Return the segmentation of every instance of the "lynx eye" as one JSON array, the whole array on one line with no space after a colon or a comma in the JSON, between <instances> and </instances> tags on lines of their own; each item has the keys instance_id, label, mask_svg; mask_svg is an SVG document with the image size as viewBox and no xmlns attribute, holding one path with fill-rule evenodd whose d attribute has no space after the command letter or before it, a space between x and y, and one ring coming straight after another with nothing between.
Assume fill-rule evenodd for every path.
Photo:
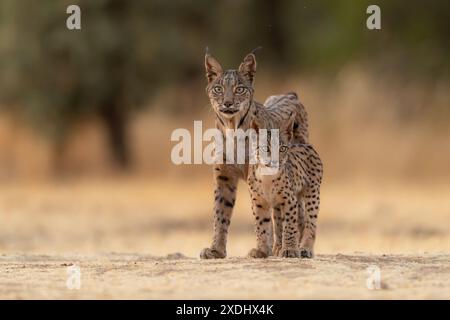
<instances>
[{"instance_id":1,"label":"lynx eye","mask_svg":"<svg viewBox=\"0 0 450 320\"><path fill-rule=\"evenodd\" d=\"M281 151L279 152L286 152L287 150L287 146L280 146L279 150Z\"/></svg>"},{"instance_id":2,"label":"lynx eye","mask_svg":"<svg viewBox=\"0 0 450 320\"><path fill-rule=\"evenodd\" d=\"M223 91L223 87L218 85L213 87L213 92L217 94L221 94Z\"/></svg>"},{"instance_id":3,"label":"lynx eye","mask_svg":"<svg viewBox=\"0 0 450 320\"><path fill-rule=\"evenodd\" d=\"M235 88L235 94L241 94L245 93L247 89L243 86L239 86Z\"/></svg>"},{"instance_id":4,"label":"lynx eye","mask_svg":"<svg viewBox=\"0 0 450 320\"><path fill-rule=\"evenodd\" d=\"M269 153L269 147L267 146L262 146L261 149L262 151L267 153L268 151Z\"/></svg>"}]
</instances>

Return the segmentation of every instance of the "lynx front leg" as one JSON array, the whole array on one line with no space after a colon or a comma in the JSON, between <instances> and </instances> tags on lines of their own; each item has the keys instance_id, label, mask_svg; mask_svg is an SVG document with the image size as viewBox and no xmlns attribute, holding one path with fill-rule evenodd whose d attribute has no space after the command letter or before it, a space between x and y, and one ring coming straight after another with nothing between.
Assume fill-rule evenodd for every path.
<instances>
[{"instance_id":1,"label":"lynx front leg","mask_svg":"<svg viewBox=\"0 0 450 320\"><path fill-rule=\"evenodd\" d=\"M282 243L283 227L283 220L281 211L280 207L275 207L273 213L274 238L274 245L272 251L274 256L280 256L281 254ZM297 223L298 225L299 239L301 239L302 232L304 228L304 208L302 200L298 200L297 206L298 204L297 213L298 217Z\"/></svg>"},{"instance_id":2,"label":"lynx front leg","mask_svg":"<svg viewBox=\"0 0 450 320\"><path fill-rule=\"evenodd\" d=\"M236 176L221 169L221 167L214 167L216 186L215 191L214 220L214 238L211 247L203 249L200 254L200 258L205 259L226 258L226 249L228 230L230 223L235 200L238 180Z\"/></svg>"},{"instance_id":3,"label":"lynx front leg","mask_svg":"<svg viewBox=\"0 0 450 320\"><path fill-rule=\"evenodd\" d=\"M279 208L278 206L274 208L272 217L274 233L274 242L272 250L272 254L275 256L279 256L281 252L282 244L283 223L281 211L280 206Z\"/></svg>"},{"instance_id":4,"label":"lynx front leg","mask_svg":"<svg viewBox=\"0 0 450 320\"><path fill-rule=\"evenodd\" d=\"M255 195L252 195L252 199L257 199L252 201L252 207L253 213L255 217L255 231L257 239L257 243L256 248L252 249L249 253L249 257L256 258L265 258L270 255L271 247L270 249L272 236L271 219L270 210L267 203L261 199L255 198Z\"/></svg>"},{"instance_id":5,"label":"lynx front leg","mask_svg":"<svg viewBox=\"0 0 450 320\"><path fill-rule=\"evenodd\" d=\"M298 207L297 200L294 196L290 196L288 202L282 206L283 229L282 242L281 257L291 258L300 257L300 253L298 249L298 245L300 236L298 221Z\"/></svg>"},{"instance_id":6,"label":"lynx front leg","mask_svg":"<svg viewBox=\"0 0 450 320\"><path fill-rule=\"evenodd\" d=\"M305 192L303 198L305 205L305 212L304 216L305 220L302 235L300 242L300 251L301 257L306 258L312 258L314 255L314 246L316 235L317 220L318 216L320 201L320 185L311 185Z\"/></svg>"}]
</instances>

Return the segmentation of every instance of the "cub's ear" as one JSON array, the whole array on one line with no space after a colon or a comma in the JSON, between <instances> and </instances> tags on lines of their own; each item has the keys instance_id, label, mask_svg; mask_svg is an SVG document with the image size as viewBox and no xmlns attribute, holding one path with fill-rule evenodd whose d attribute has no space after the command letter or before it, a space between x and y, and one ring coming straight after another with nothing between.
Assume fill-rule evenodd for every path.
<instances>
[{"instance_id":1,"label":"cub's ear","mask_svg":"<svg viewBox=\"0 0 450 320\"><path fill-rule=\"evenodd\" d=\"M258 132L258 131L260 128L256 120L257 119L254 119L251 121L250 128L256 131L257 134Z\"/></svg>"},{"instance_id":2,"label":"cub's ear","mask_svg":"<svg viewBox=\"0 0 450 320\"><path fill-rule=\"evenodd\" d=\"M208 49L205 55L205 62L206 76L208 80L208 83L210 83L223 73L223 71L222 67L218 61L213 57L209 54Z\"/></svg>"},{"instance_id":3,"label":"cub's ear","mask_svg":"<svg viewBox=\"0 0 450 320\"><path fill-rule=\"evenodd\" d=\"M252 52L245 57L243 61L240 65L238 70L241 75L251 84L253 84L254 76L256 72L256 66L257 66L255 54Z\"/></svg>"},{"instance_id":4,"label":"cub's ear","mask_svg":"<svg viewBox=\"0 0 450 320\"><path fill-rule=\"evenodd\" d=\"M294 126L296 118L296 114L295 113L291 113L290 117L281 125L281 134L287 135L288 141L291 141L294 136Z\"/></svg>"}]
</instances>

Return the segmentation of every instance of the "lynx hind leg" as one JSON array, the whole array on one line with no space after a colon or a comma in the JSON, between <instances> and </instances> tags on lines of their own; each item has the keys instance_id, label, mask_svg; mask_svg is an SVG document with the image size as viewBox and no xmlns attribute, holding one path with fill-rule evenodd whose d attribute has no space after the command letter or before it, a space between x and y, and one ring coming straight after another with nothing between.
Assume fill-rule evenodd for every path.
<instances>
[{"instance_id":1,"label":"lynx hind leg","mask_svg":"<svg viewBox=\"0 0 450 320\"><path fill-rule=\"evenodd\" d=\"M281 252L282 244L283 223L281 211L280 207L275 207L273 210L272 217L274 241L272 249L272 254L275 256L279 256Z\"/></svg>"},{"instance_id":2,"label":"lynx hind leg","mask_svg":"<svg viewBox=\"0 0 450 320\"><path fill-rule=\"evenodd\" d=\"M305 220L305 204L303 199L301 195L300 195L296 198L298 198L298 204L297 202L298 210L298 224L299 236L300 240L301 240L303 232L304 232Z\"/></svg>"},{"instance_id":3,"label":"lynx hind leg","mask_svg":"<svg viewBox=\"0 0 450 320\"><path fill-rule=\"evenodd\" d=\"M320 185L312 185L305 190L302 201L304 201L305 205L304 220L304 226L300 243L300 251L301 257L306 258L312 258L314 255L314 245L316 236L317 220L319 211L320 201Z\"/></svg>"}]
</instances>

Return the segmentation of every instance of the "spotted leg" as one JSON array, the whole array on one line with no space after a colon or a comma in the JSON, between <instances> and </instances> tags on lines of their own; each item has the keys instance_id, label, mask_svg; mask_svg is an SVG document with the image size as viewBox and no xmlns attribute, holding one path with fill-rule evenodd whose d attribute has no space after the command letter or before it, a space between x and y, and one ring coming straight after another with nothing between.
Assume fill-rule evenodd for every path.
<instances>
[{"instance_id":1,"label":"spotted leg","mask_svg":"<svg viewBox=\"0 0 450 320\"><path fill-rule=\"evenodd\" d=\"M282 246L280 256L288 258L294 258L300 256L298 248L299 238L300 233L298 227L298 210L297 199L293 195L289 195L288 198L290 200L281 207L282 213L283 223Z\"/></svg>"},{"instance_id":2,"label":"spotted leg","mask_svg":"<svg viewBox=\"0 0 450 320\"><path fill-rule=\"evenodd\" d=\"M279 256L281 252L282 244L283 222L282 217L281 210L279 206L277 206L273 209L272 222L273 220L274 238L274 242L273 246L272 253L275 256Z\"/></svg>"},{"instance_id":3,"label":"spotted leg","mask_svg":"<svg viewBox=\"0 0 450 320\"><path fill-rule=\"evenodd\" d=\"M211 247L203 249L200 254L200 258L205 259L225 258L227 253L226 250L228 230L230 223L235 200L238 180L235 174L226 170L225 165L216 165L214 168L214 175L216 187L215 188L214 223L214 236Z\"/></svg>"},{"instance_id":4,"label":"spotted leg","mask_svg":"<svg viewBox=\"0 0 450 320\"><path fill-rule=\"evenodd\" d=\"M320 201L320 190L319 185L312 185L305 190L303 200L305 204L305 219L304 226L300 243L300 251L301 257L306 258L312 258L314 255L314 246L316 235L317 220L318 216Z\"/></svg>"}]
</instances>

